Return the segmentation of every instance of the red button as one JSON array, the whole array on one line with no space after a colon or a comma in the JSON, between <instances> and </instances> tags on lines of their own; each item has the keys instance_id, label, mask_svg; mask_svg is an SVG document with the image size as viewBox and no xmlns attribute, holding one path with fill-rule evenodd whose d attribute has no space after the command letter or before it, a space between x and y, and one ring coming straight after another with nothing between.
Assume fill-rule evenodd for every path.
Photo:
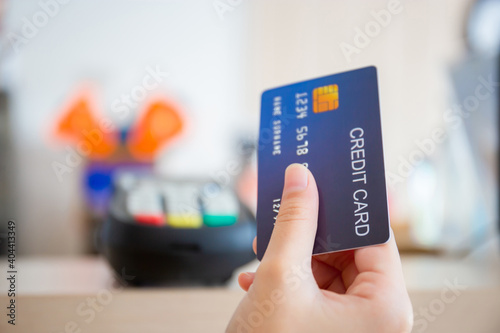
<instances>
[{"instance_id":1,"label":"red button","mask_svg":"<svg viewBox=\"0 0 500 333\"><path fill-rule=\"evenodd\" d=\"M164 224L164 217L161 215L152 215L143 214L139 215L134 215L134 217L137 221L140 224L142 224L160 226Z\"/></svg>"}]
</instances>

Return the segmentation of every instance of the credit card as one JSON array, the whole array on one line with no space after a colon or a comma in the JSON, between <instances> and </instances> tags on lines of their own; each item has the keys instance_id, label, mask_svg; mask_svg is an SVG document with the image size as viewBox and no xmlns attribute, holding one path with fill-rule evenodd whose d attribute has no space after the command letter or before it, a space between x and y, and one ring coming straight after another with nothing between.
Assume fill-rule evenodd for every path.
<instances>
[{"instance_id":1,"label":"credit card","mask_svg":"<svg viewBox=\"0 0 500 333\"><path fill-rule=\"evenodd\" d=\"M372 66L288 85L268 90L262 94L258 158L257 255L261 261L269 242L280 206L286 167L293 163L303 164L309 168L314 176L319 190L319 210L318 225L313 254L333 252L385 243L390 239L389 220L377 78L377 69Z\"/></svg>"}]
</instances>

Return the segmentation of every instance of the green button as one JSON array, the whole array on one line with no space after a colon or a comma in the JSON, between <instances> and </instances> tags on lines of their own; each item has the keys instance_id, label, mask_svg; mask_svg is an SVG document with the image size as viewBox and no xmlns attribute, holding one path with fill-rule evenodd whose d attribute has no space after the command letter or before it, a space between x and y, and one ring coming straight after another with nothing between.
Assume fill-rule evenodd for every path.
<instances>
[{"instance_id":1,"label":"green button","mask_svg":"<svg viewBox=\"0 0 500 333\"><path fill-rule=\"evenodd\" d=\"M237 216L233 215L204 215L203 217L203 221L206 226L211 227L216 227L229 226L235 224L237 221Z\"/></svg>"}]
</instances>

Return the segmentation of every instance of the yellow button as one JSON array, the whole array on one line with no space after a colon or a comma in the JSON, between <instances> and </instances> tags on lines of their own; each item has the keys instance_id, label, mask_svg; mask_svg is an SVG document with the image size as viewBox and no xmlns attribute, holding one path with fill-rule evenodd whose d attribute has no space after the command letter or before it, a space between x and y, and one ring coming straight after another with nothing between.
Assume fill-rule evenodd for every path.
<instances>
[{"instance_id":1,"label":"yellow button","mask_svg":"<svg viewBox=\"0 0 500 333\"><path fill-rule=\"evenodd\" d=\"M168 225L169 225L176 228L200 228L202 225L202 219L201 215L197 214L175 214L173 215L168 215L167 220Z\"/></svg>"}]
</instances>

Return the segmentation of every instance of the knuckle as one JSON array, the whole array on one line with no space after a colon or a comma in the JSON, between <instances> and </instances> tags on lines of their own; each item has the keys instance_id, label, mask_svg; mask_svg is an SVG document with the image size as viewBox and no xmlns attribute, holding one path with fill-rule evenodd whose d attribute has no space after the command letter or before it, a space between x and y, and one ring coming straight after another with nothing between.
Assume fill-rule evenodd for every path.
<instances>
[{"instance_id":1,"label":"knuckle","mask_svg":"<svg viewBox=\"0 0 500 333\"><path fill-rule=\"evenodd\" d=\"M306 205L300 198L287 198L280 208L277 219L277 223L283 223L300 220L305 220L310 212L311 208Z\"/></svg>"},{"instance_id":2,"label":"knuckle","mask_svg":"<svg viewBox=\"0 0 500 333\"><path fill-rule=\"evenodd\" d=\"M356 286L353 286L353 291L369 299L374 299L383 303L384 299L382 298L378 299L378 294L379 296L380 291L376 283L377 277L372 274L362 273L356 277Z\"/></svg>"}]
</instances>

